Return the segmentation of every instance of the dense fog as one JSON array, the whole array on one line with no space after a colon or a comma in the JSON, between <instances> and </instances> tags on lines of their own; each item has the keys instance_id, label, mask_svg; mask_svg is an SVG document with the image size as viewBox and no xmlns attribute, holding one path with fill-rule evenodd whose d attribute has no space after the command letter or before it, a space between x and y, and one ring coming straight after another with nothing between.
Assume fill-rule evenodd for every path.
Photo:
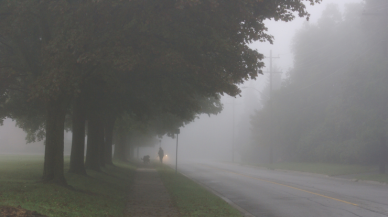
<instances>
[{"instance_id":1,"label":"dense fog","mask_svg":"<svg viewBox=\"0 0 388 217\"><path fill-rule=\"evenodd\" d=\"M268 103L269 69L269 60L265 60L266 68L262 71L266 72L255 81L251 81L241 85L242 89L242 95L234 99L230 97L223 97L224 109L220 115L212 116L202 115L194 122L181 129L181 134L179 138L179 154L182 160L187 159L202 159L213 160L232 161L232 148L234 143L235 151L235 161L240 162L269 163L269 150L264 141L260 141L251 134L253 130L251 120L255 110L260 110ZM272 79L274 93L286 85L285 82L290 82L290 78L291 74L295 69L294 63L300 64L295 55L296 51L295 44L299 39L297 34L302 34L306 30L308 25L314 26L324 22L325 16L330 16L330 8L336 8L344 19L351 14L359 17L353 22L359 22L362 15L362 1L324 1L322 4L309 7L312 15L309 23L303 19L297 19L290 23L286 23L269 21L269 30L275 37L275 41L273 45L266 43L258 43L251 45L262 51L268 50L264 54L267 58L271 49L274 57L281 57L273 60L273 72L282 72L280 73L274 73ZM337 58L341 61L342 56L346 55L343 51L347 45L335 44L340 42L321 41L326 46L336 46L339 51L331 50L328 55L335 59ZM320 80L326 78L326 74L319 77L314 77L315 80L300 84L302 91L309 93L313 91ZM162 146L168 153L175 154L176 140L164 137L162 141ZM307 108L301 113L307 113L308 105L313 106L320 103L322 99L317 97L316 99L299 106ZM279 153L277 153L276 162L285 161ZM319 59L319 66L326 64L327 59ZM304 97L298 92L289 94L295 97ZM234 105L234 136L235 140L233 143L233 103ZM325 40L325 34L321 38L317 38L316 46L320 44L319 40ZM320 48L306 47L313 52ZM268 128L267 123L263 123L261 128ZM156 158L156 151L153 151ZM354 34L350 32L346 34ZM329 85L328 89L332 89Z\"/></svg>"},{"instance_id":2,"label":"dense fog","mask_svg":"<svg viewBox=\"0 0 388 217\"><path fill-rule=\"evenodd\" d=\"M225 95L220 98L224 109L217 115L201 114L192 122L180 128L179 141L179 159L184 160L200 159L242 162L269 163L269 148L272 144L274 162L293 161L314 161L348 163L374 163L383 142L386 117L384 113L386 93L384 73L387 69L386 52L386 26L381 26L380 16L368 16L365 11L380 13L379 1L344 0L340 1L328 0L318 5L307 7L311 14L310 21L300 17L289 23L268 21L268 32L275 37L274 44L258 42L249 45L265 55L264 75L240 85L242 92L235 98ZM26 144L26 133L16 127L14 122L7 118L0 128L0 154L44 154L43 141ZM130 138L131 148L125 152L130 156L139 159L145 155L150 155L152 159L157 159L157 152L160 146L164 149L166 156L165 160L174 164L176 145L176 138L172 134L144 139ZM72 130L68 128L65 137L65 156L70 154ZM270 51L272 51L272 91L269 84ZM118 138L112 143L117 144ZM147 134L139 130L140 134Z\"/></svg>"},{"instance_id":3,"label":"dense fog","mask_svg":"<svg viewBox=\"0 0 388 217\"><path fill-rule=\"evenodd\" d=\"M0 127L0 154L23 155L44 155L44 141L39 141L28 143L26 142L26 138L27 134L20 128L16 126L16 122L10 119L6 119L3 126ZM70 154L71 144L71 136L72 136L71 132L66 132L64 141L65 145L64 153L68 155Z\"/></svg>"}]
</instances>

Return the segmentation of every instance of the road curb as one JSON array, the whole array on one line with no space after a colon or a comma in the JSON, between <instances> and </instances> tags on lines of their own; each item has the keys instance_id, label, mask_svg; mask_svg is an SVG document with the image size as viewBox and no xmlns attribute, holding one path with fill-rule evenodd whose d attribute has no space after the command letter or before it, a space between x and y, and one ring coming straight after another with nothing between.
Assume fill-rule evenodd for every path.
<instances>
[{"instance_id":1,"label":"road curb","mask_svg":"<svg viewBox=\"0 0 388 217\"><path fill-rule=\"evenodd\" d=\"M178 172L187 178L193 181L202 187L209 191L223 200L233 207L237 209L244 217L256 217L250 213L232 201L225 197L223 195L216 191L211 188L205 184L191 178L185 174L181 172Z\"/></svg>"},{"instance_id":2,"label":"road curb","mask_svg":"<svg viewBox=\"0 0 388 217\"><path fill-rule=\"evenodd\" d=\"M334 176L324 174L314 173L304 172L292 170L274 169L270 169L266 167L261 167L257 166L240 164L240 166L254 168L254 169L271 170L275 171L288 173L301 174L310 176L315 177L320 177L333 178L333 179L346 181L364 183L378 185L387 186L388 184L388 183L381 182L369 180L365 180L353 178L345 178Z\"/></svg>"},{"instance_id":3,"label":"road curb","mask_svg":"<svg viewBox=\"0 0 388 217\"><path fill-rule=\"evenodd\" d=\"M272 169L265 167L256 166L250 165L246 165L242 164L239 166L254 168L254 169L269 170L281 172L287 173L291 173L307 175L311 176L322 177L335 177L330 175L315 173L305 172L293 170L276 169Z\"/></svg>"},{"instance_id":4,"label":"road curb","mask_svg":"<svg viewBox=\"0 0 388 217\"><path fill-rule=\"evenodd\" d=\"M387 183L375 181L369 180L352 179L351 179L350 180L350 181L364 183L379 185L387 186ZM333 177L333 178L342 179L344 178Z\"/></svg>"}]
</instances>

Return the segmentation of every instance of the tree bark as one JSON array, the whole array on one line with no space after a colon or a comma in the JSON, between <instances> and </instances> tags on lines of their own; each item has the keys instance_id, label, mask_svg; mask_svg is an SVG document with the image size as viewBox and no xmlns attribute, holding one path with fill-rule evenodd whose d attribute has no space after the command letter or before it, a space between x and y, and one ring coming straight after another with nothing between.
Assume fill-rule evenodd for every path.
<instances>
[{"instance_id":1,"label":"tree bark","mask_svg":"<svg viewBox=\"0 0 388 217\"><path fill-rule=\"evenodd\" d=\"M134 152L135 148L132 143L126 145L129 145L128 151L129 149L128 158L132 160L135 158L134 155L135 157Z\"/></svg>"},{"instance_id":2,"label":"tree bark","mask_svg":"<svg viewBox=\"0 0 388 217\"><path fill-rule=\"evenodd\" d=\"M120 161L127 161L126 159L125 150L126 140L127 142L126 134L124 133L119 133L118 136L118 141L115 145L114 156L114 158Z\"/></svg>"},{"instance_id":3,"label":"tree bark","mask_svg":"<svg viewBox=\"0 0 388 217\"><path fill-rule=\"evenodd\" d=\"M111 118L113 119L108 119L105 126L105 156L104 154L105 159L105 163L109 165L113 165L112 158L112 150L113 132L114 128L115 118Z\"/></svg>"},{"instance_id":4,"label":"tree bark","mask_svg":"<svg viewBox=\"0 0 388 217\"><path fill-rule=\"evenodd\" d=\"M68 185L64 176L64 130L65 114L65 110L61 107L62 103L58 100L54 100L47 103L46 137L45 152L44 162L43 181L51 182L62 185Z\"/></svg>"},{"instance_id":5,"label":"tree bark","mask_svg":"<svg viewBox=\"0 0 388 217\"><path fill-rule=\"evenodd\" d=\"M97 138L99 149L99 162L101 167L105 167L105 154L106 150L105 145L104 126L105 125L103 121L99 117L98 124L98 131L99 133L97 134L98 138Z\"/></svg>"},{"instance_id":6,"label":"tree bark","mask_svg":"<svg viewBox=\"0 0 388 217\"><path fill-rule=\"evenodd\" d=\"M98 118L96 115L91 115L91 116L88 121L88 128L87 149L85 165L85 168L97 171L101 171L100 156L100 148L99 135L97 134L101 133L99 129L100 126Z\"/></svg>"},{"instance_id":7,"label":"tree bark","mask_svg":"<svg viewBox=\"0 0 388 217\"><path fill-rule=\"evenodd\" d=\"M77 98L74 105L73 109L72 128L72 144L70 160L70 165L69 172L82 175L87 175L86 170L84 165L85 145L85 112L82 103L82 99Z\"/></svg>"}]
</instances>

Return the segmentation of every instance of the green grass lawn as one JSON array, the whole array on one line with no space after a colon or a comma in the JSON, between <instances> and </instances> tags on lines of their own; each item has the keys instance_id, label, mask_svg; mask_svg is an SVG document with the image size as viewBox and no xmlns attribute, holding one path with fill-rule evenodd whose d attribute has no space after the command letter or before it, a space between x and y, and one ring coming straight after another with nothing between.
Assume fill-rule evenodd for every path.
<instances>
[{"instance_id":1,"label":"green grass lawn","mask_svg":"<svg viewBox=\"0 0 388 217\"><path fill-rule=\"evenodd\" d=\"M87 217L91 216L95 217L102 216L122 216L125 206L127 193L130 185L133 179L134 171L134 167L127 164L116 164L118 167L108 167L104 169L102 173L88 171L89 177L66 173L65 175L68 182L74 189L67 188L52 184L46 184L39 182L43 168L43 156L4 156L0 155L0 206L20 206L25 209L39 212L41 214L58 217L64 216L69 217L83 216ZM69 170L68 169L69 158L65 158L65 171Z\"/></svg>"},{"instance_id":2,"label":"green grass lawn","mask_svg":"<svg viewBox=\"0 0 388 217\"><path fill-rule=\"evenodd\" d=\"M175 174L175 171L170 168L166 166L158 166L157 169L165 186L170 193L173 201L182 215L183 217L188 216L192 217L195 216L207 217L205 216L213 217L220 216L218 217L239 216L243 216L240 212L234 208L217 196L202 187L193 181L180 174Z\"/></svg>"},{"instance_id":3,"label":"green grass lawn","mask_svg":"<svg viewBox=\"0 0 388 217\"><path fill-rule=\"evenodd\" d=\"M364 173L369 172L373 170L371 167L355 165L340 164L318 163L276 163L271 165L267 164L256 165L256 166L263 167L270 169L290 170L304 172L322 174L332 176L350 174Z\"/></svg>"},{"instance_id":4,"label":"green grass lawn","mask_svg":"<svg viewBox=\"0 0 388 217\"><path fill-rule=\"evenodd\" d=\"M360 175L355 175L354 178L359 180L363 180L376 181L382 183L388 183L388 174L358 174Z\"/></svg>"}]
</instances>

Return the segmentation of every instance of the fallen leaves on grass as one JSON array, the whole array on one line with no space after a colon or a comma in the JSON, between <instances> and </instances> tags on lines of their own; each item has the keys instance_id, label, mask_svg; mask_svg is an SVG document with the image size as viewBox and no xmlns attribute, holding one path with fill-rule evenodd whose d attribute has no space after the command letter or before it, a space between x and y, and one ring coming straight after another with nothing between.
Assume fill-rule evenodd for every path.
<instances>
[{"instance_id":1,"label":"fallen leaves on grass","mask_svg":"<svg viewBox=\"0 0 388 217\"><path fill-rule=\"evenodd\" d=\"M7 206L4 206L0 207L0 216L9 217L48 217L45 215L40 214L35 211L31 211L24 209L23 210L20 206L16 207Z\"/></svg>"}]
</instances>

